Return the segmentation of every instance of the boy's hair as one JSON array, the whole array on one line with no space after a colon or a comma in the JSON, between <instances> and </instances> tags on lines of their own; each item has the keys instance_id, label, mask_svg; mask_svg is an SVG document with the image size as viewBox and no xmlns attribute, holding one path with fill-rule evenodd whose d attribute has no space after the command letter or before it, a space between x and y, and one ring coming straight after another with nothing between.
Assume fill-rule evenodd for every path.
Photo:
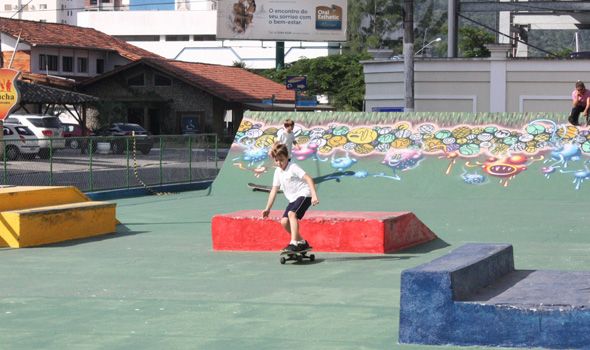
<instances>
[{"instance_id":1,"label":"boy's hair","mask_svg":"<svg viewBox=\"0 0 590 350\"><path fill-rule=\"evenodd\" d=\"M278 143L274 144L271 150L270 154L273 159L275 159L278 157L276 156L282 155L287 158L288 158L288 149L286 145Z\"/></svg>"},{"instance_id":2,"label":"boy's hair","mask_svg":"<svg viewBox=\"0 0 590 350\"><path fill-rule=\"evenodd\" d=\"M290 126L294 126L295 123L294 122L292 119L289 118L285 120L283 124L285 127Z\"/></svg>"},{"instance_id":3,"label":"boy's hair","mask_svg":"<svg viewBox=\"0 0 590 350\"><path fill-rule=\"evenodd\" d=\"M576 83L576 88L581 88L585 89L585 85L582 81L578 80Z\"/></svg>"}]
</instances>

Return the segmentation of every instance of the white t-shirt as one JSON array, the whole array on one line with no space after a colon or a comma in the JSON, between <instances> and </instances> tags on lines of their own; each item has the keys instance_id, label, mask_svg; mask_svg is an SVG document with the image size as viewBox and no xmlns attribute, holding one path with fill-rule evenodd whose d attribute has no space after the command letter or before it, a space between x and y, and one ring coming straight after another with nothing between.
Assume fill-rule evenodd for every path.
<instances>
[{"instance_id":1,"label":"white t-shirt","mask_svg":"<svg viewBox=\"0 0 590 350\"><path fill-rule=\"evenodd\" d=\"M283 171L279 166L275 170L273 180L273 187L278 185L290 203L295 201L299 197L311 197L311 190L303 178L306 172L296 164L290 162Z\"/></svg>"},{"instance_id":2,"label":"white t-shirt","mask_svg":"<svg viewBox=\"0 0 590 350\"><path fill-rule=\"evenodd\" d=\"M279 143L284 144L287 146L288 152L288 157L291 158L292 156L292 149L295 138L295 137L294 133L288 133L284 130L283 132L279 134Z\"/></svg>"}]
</instances>

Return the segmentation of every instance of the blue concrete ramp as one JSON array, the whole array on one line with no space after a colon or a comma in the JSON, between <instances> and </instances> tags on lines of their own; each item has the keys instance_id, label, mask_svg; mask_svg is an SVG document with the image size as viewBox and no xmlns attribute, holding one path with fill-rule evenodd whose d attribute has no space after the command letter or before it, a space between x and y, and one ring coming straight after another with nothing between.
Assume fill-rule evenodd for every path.
<instances>
[{"instance_id":1,"label":"blue concrete ramp","mask_svg":"<svg viewBox=\"0 0 590 350\"><path fill-rule=\"evenodd\" d=\"M590 272L515 270L512 245L507 244L467 244L438 259L403 272L401 277L400 326L399 339L401 343L472 345L516 347L536 347L578 349L587 348L590 344Z\"/></svg>"}]
</instances>

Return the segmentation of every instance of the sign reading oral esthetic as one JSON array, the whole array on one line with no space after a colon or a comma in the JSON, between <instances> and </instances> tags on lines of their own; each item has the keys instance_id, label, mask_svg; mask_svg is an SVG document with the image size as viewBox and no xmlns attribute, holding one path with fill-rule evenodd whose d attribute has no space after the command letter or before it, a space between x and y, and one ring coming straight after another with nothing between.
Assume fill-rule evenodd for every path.
<instances>
[{"instance_id":1,"label":"sign reading oral esthetic","mask_svg":"<svg viewBox=\"0 0 590 350\"><path fill-rule=\"evenodd\" d=\"M0 120L4 120L18 103L20 98L19 92L16 86L16 80L20 73L19 71L10 69L0 69Z\"/></svg>"}]
</instances>

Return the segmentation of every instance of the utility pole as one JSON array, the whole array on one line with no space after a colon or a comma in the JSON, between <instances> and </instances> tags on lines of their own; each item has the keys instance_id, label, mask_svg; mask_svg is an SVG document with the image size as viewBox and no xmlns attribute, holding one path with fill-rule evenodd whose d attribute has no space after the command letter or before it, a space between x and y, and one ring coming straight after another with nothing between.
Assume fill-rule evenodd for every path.
<instances>
[{"instance_id":1,"label":"utility pole","mask_svg":"<svg viewBox=\"0 0 590 350\"><path fill-rule=\"evenodd\" d=\"M448 43L447 56L449 58L454 58L458 57L458 18L459 0L448 0L448 32L447 45Z\"/></svg>"},{"instance_id":2,"label":"utility pole","mask_svg":"<svg viewBox=\"0 0 590 350\"><path fill-rule=\"evenodd\" d=\"M414 22L413 20L414 14L413 16L414 9L413 0L404 0L403 17L404 30L403 43L404 68L405 78L404 80L405 84L405 105L404 112L414 112L414 31L413 26Z\"/></svg>"}]
</instances>

